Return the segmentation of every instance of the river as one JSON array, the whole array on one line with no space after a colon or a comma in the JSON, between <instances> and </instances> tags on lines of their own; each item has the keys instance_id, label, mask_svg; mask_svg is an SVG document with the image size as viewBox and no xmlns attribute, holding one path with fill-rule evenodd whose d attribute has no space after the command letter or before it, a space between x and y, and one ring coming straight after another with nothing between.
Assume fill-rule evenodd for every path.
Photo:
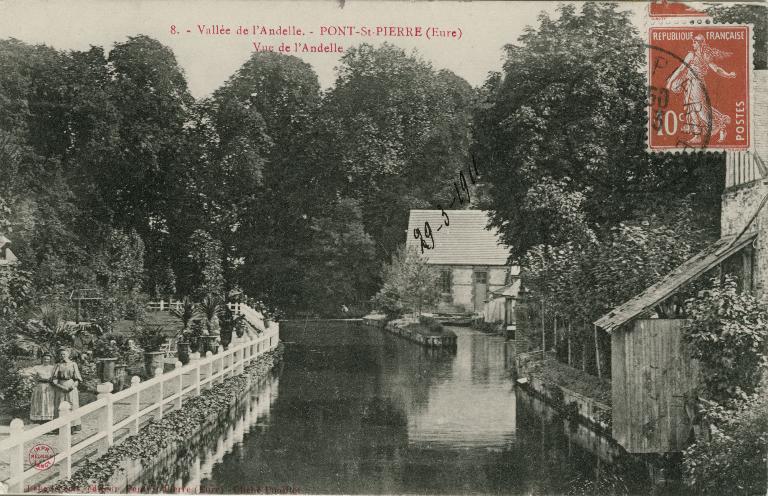
<instances>
[{"instance_id":1,"label":"river","mask_svg":"<svg viewBox=\"0 0 768 496\"><path fill-rule=\"evenodd\" d=\"M454 328L459 338L456 352L430 350L380 330L349 322L289 323L281 324L281 338L286 345L281 371L253 391L247 411L199 456L178 476L177 485L202 487L204 492L300 492L304 493L537 494L576 494L646 492L646 481L633 469L617 469L609 449L602 453L600 446L607 442L575 424L570 424L541 403L515 388L507 365L511 363L511 346L502 338L463 328ZM592 450L581 447L592 443Z\"/></svg>"}]
</instances>

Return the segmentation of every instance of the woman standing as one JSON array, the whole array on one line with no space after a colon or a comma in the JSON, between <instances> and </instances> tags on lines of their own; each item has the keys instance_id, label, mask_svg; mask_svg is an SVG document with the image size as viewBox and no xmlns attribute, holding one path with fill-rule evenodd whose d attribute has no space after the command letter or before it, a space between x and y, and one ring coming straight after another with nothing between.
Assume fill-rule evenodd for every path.
<instances>
[{"instance_id":1,"label":"woman standing","mask_svg":"<svg viewBox=\"0 0 768 496\"><path fill-rule=\"evenodd\" d=\"M79 399L78 386L82 379L77 364L71 361L69 350L62 348L59 351L60 361L54 368L51 380L55 388L55 402L56 416L59 416L59 409L61 402L66 401L70 403L72 411L79 407ZM81 424L79 419L72 422L72 431L77 432L81 430Z\"/></svg>"},{"instance_id":2,"label":"woman standing","mask_svg":"<svg viewBox=\"0 0 768 496\"><path fill-rule=\"evenodd\" d=\"M30 418L32 422L42 423L54 419L55 411L54 403L55 399L55 392L51 382L52 372L54 367L52 363L52 357L50 353L45 353L42 358L42 364L37 366L31 367L25 371L37 384L33 390L31 397Z\"/></svg>"}]
</instances>

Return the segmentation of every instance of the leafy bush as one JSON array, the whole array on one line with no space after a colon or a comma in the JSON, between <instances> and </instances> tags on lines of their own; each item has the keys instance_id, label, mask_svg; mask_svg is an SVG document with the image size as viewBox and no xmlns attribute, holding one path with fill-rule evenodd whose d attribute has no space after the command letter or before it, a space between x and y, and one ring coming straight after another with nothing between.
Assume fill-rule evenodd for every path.
<instances>
[{"instance_id":1,"label":"leafy bush","mask_svg":"<svg viewBox=\"0 0 768 496\"><path fill-rule=\"evenodd\" d=\"M165 341L166 339L162 328L146 327L140 327L135 330L133 336L141 348L146 352L157 352Z\"/></svg>"},{"instance_id":2,"label":"leafy bush","mask_svg":"<svg viewBox=\"0 0 768 496\"><path fill-rule=\"evenodd\" d=\"M92 349L94 357L99 358L118 358L121 350L117 340L115 336L111 334L107 334L100 337L95 341Z\"/></svg>"},{"instance_id":3,"label":"leafy bush","mask_svg":"<svg viewBox=\"0 0 768 496\"><path fill-rule=\"evenodd\" d=\"M704 389L703 396L721 403L731 399L743 400L748 395L753 394L760 383L763 373L768 367L768 315L759 305L755 297L746 293L739 293L735 279L729 276L721 286L712 280L712 289L702 292L701 296L687 300L686 307L692 320L684 329L685 337L691 356L700 361Z\"/></svg>"},{"instance_id":4,"label":"leafy bush","mask_svg":"<svg viewBox=\"0 0 768 496\"><path fill-rule=\"evenodd\" d=\"M280 309L276 307L271 307L266 304L262 300L251 298L245 297L245 303L249 306L263 315L264 319L272 321L277 322L284 317L284 312Z\"/></svg>"},{"instance_id":5,"label":"leafy bush","mask_svg":"<svg viewBox=\"0 0 768 496\"><path fill-rule=\"evenodd\" d=\"M693 321L685 327L685 339L692 357L700 361L703 386L701 395L715 401L704 400L703 419L710 426L711 436L702 436L684 452L683 466L685 483L701 494L721 494L737 492L741 494L762 494L766 486L766 458L768 451L768 388L762 380L768 365L768 316L752 295L738 292L736 281L729 276L721 286L712 280L712 289L702 292L699 297L690 299L685 303Z\"/></svg>"},{"instance_id":6,"label":"leafy bush","mask_svg":"<svg viewBox=\"0 0 768 496\"><path fill-rule=\"evenodd\" d=\"M714 423L710 438L699 440L684 451L684 482L698 494L763 494L768 483L766 464L766 458L768 451L768 390L764 390L745 401L737 402L736 408L731 409L712 403L705 411L705 419Z\"/></svg>"},{"instance_id":7,"label":"leafy bush","mask_svg":"<svg viewBox=\"0 0 768 496\"><path fill-rule=\"evenodd\" d=\"M34 380L22 373L16 366L12 360L0 354L0 404L7 408L9 413L20 416L28 414L29 410L32 391L36 385Z\"/></svg>"},{"instance_id":8,"label":"leafy bush","mask_svg":"<svg viewBox=\"0 0 768 496\"><path fill-rule=\"evenodd\" d=\"M503 330L503 321L487 322L481 319L476 319L471 322L471 327L482 332L491 333L495 333Z\"/></svg>"},{"instance_id":9,"label":"leafy bush","mask_svg":"<svg viewBox=\"0 0 768 496\"><path fill-rule=\"evenodd\" d=\"M391 319L408 312L415 312L420 314L422 310L432 307L437 303L440 296L440 290L438 286L438 274L418 253L414 247L408 248L402 245L393 257L391 262L383 267L382 272L383 285L380 291L373 297L372 302Z\"/></svg>"}]
</instances>

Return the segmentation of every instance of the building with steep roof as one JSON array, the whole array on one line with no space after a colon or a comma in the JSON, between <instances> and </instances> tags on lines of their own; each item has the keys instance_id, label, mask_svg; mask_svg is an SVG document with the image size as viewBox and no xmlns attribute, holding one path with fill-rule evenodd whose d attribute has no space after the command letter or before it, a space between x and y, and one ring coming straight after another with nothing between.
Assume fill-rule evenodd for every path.
<instances>
[{"instance_id":1,"label":"building with steep roof","mask_svg":"<svg viewBox=\"0 0 768 496\"><path fill-rule=\"evenodd\" d=\"M410 210L406 245L415 248L428 262L440 271L439 283L442 295L437 311L441 313L482 313L492 293L510 284L519 277L519 267L510 265L508 261L510 254L509 248L501 242L498 232L494 229L487 229L489 218L487 212L478 210Z\"/></svg>"}]
</instances>

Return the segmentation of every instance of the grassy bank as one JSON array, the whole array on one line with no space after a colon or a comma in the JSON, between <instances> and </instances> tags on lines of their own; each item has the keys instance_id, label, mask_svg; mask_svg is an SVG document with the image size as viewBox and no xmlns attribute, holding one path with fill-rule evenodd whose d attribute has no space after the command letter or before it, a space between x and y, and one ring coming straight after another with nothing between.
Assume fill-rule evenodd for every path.
<instances>
[{"instance_id":1,"label":"grassy bank","mask_svg":"<svg viewBox=\"0 0 768 496\"><path fill-rule=\"evenodd\" d=\"M607 405L611 405L611 384L609 380L604 379L600 379L580 370L569 366L551 358L530 363L527 367L527 373L538 377L544 381L558 385L580 394L598 401Z\"/></svg>"}]
</instances>

